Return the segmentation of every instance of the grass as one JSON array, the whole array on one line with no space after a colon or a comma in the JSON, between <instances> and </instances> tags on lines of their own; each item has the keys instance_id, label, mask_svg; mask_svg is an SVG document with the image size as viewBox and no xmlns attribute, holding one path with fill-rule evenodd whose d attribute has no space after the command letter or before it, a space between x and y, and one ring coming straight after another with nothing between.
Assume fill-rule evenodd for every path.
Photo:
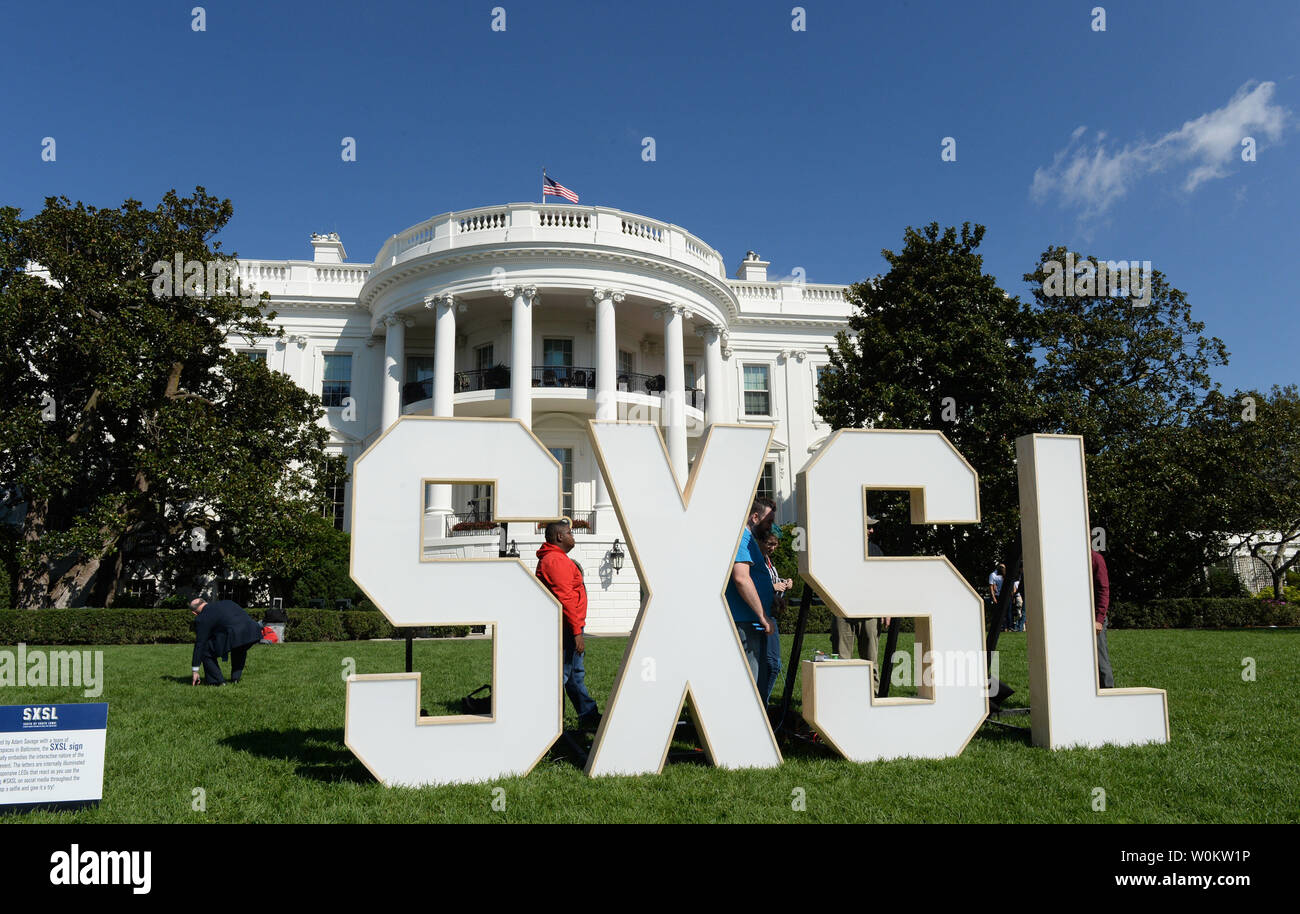
<instances>
[{"instance_id":1,"label":"grass","mask_svg":"<svg viewBox=\"0 0 1300 914\"><path fill-rule=\"evenodd\" d=\"M65 822L1297 822L1300 815L1300 629L1224 631L1111 631L1109 638L1117 686L1157 686L1169 691L1171 739L1169 745L1053 752L1028 746L1028 733L985 725L957 759L854 764L813 745L784 747L785 764L774 770L725 771L699 764L669 762L662 776L590 779L558 748L526 777L485 784L412 790L382 788L343 745L344 658L354 658L357 673L403 670L401 642L301 643L254 648L244 682L214 690L189 686L189 646L104 647L104 695L87 700L77 688L1 689L2 704L101 701L110 702L104 801L97 809L0 816L0 823ZM456 712L459 698L489 679L490 643L481 641L417 641L414 668L424 671L422 705L433 714ZM588 638L588 685L603 710L626 639ZM1008 634L1001 637L1001 678L1021 690L1008 705L1028 702L1025 635ZM829 648L827 635L807 637L802 654ZM1243 658L1255 658L1256 681L1242 681ZM1106 790L1106 811L1092 811L1093 788ZM505 810L493 810L495 786L505 787ZM791 809L797 787L805 792L806 810ZM204 791L205 811L192 809L199 788ZM911 650L905 635L898 648Z\"/></svg>"}]
</instances>

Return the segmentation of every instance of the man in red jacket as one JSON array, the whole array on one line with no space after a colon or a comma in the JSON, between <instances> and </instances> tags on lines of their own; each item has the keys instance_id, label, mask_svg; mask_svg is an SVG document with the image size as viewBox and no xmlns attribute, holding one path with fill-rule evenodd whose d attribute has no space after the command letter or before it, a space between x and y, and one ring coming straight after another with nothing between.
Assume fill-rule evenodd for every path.
<instances>
[{"instance_id":1,"label":"man in red jacket","mask_svg":"<svg viewBox=\"0 0 1300 914\"><path fill-rule=\"evenodd\" d=\"M1097 550L1092 550L1091 555L1095 608L1094 626L1096 633L1098 661L1099 687L1104 688L1113 688L1114 684L1112 668L1109 660L1106 633L1109 603L1109 587L1108 570L1103 556Z\"/></svg>"},{"instance_id":2,"label":"man in red jacket","mask_svg":"<svg viewBox=\"0 0 1300 914\"><path fill-rule=\"evenodd\" d=\"M538 562L536 575L560 602L563 609L563 686L576 711L580 730L595 730L601 718L596 703L586 690L584 658L585 648L584 631L587 608L587 596L582 567L567 555L576 544L568 522L558 521L547 525L545 532L546 541L537 552Z\"/></svg>"}]
</instances>

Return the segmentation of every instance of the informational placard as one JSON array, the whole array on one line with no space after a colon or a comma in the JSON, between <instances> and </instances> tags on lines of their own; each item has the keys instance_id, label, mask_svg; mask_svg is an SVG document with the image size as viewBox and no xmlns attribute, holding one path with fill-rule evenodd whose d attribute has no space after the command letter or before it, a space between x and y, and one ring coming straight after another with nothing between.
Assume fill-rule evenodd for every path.
<instances>
[{"instance_id":1,"label":"informational placard","mask_svg":"<svg viewBox=\"0 0 1300 914\"><path fill-rule=\"evenodd\" d=\"M108 703L65 704L0 706L0 813L38 808L77 808L98 803L102 797Z\"/></svg>"}]
</instances>

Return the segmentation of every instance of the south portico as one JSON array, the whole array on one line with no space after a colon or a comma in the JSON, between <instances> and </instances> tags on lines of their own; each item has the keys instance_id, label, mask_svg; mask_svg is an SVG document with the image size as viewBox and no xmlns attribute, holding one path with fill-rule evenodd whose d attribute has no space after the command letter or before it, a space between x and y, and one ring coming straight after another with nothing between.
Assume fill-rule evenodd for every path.
<instances>
[{"instance_id":1,"label":"south portico","mask_svg":"<svg viewBox=\"0 0 1300 914\"><path fill-rule=\"evenodd\" d=\"M268 293L283 332L267 339L228 342L321 396L331 448L353 460L404 415L517 418L543 443L563 469L560 512L574 519L575 557L587 571L591 632L626 632L642 598L635 564L617 567L615 546L632 558L592 448L589 420L647 422L660 427L670 464L682 484L701 449L707 427L718 422L775 426L758 490L777 499L783 519L791 519L793 474L829 431L813 411L820 374L827 368L823 349L846 324L845 286L805 283L797 267L792 277L767 278L768 263L750 250L730 278L717 251L679 226L606 208L533 203L486 207L438 216L390 237L372 263L350 264L337 234L312 236L312 261L240 260L240 280ZM425 558L495 557L503 546L490 481L425 486L422 516ZM543 537L533 523L509 523L503 545L529 561ZM350 529L350 481L329 482L330 502L324 510L340 530Z\"/></svg>"},{"instance_id":2,"label":"south portico","mask_svg":"<svg viewBox=\"0 0 1300 914\"><path fill-rule=\"evenodd\" d=\"M707 405L726 402L722 355L728 320L739 306L723 275L720 254L681 229L593 207L561 212L559 206L511 205L500 211L447 215L393 237L381 252L358 299L371 312L371 333L384 339L379 433L405 413L441 416L510 416L532 429L538 416L551 417L536 429L545 437L560 418L647 421L660 424L673 468L683 483L689 472L690 445L722 412ZM590 454L573 452L582 465L567 468L580 482L566 496L566 509L582 516L589 534L618 533L611 498ZM486 494L433 485L428 502L430 539L449 538L458 524L481 522Z\"/></svg>"}]
</instances>

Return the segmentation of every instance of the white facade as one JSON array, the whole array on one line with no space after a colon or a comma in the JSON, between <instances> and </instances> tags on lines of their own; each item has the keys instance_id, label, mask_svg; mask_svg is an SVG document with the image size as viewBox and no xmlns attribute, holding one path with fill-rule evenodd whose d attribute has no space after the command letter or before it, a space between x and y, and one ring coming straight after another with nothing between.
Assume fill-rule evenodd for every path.
<instances>
[{"instance_id":1,"label":"white facade","mask_svg":"<svg viewBox=\"0 0 1300 914\"><path fill-rule=\"evenodd\" d=\"M683 481L710 422L770 424L776 427L764 477L784 523L794 520L793 476L831 431L814 413L817 370L828 363L825 348L847 324L846 286L767 280L767 264L750 251L728 279L721 253L678 226L607 208L548 204L511 204L441 215L390 237L372 263L349 263L338 236L312 236L313 261L240 260L240 278L269 294L285 339L230 339L231 348L263 353L269 365L325 399L332 446L353 461L401 414L520 418L566 466L566 511L575 519L576 558L584 567L589 595L589 633L629 632L639 604L640 589L631 560L615 573L607 560L614 540L623 538L587 439L586 420L618 417L659 423L670 457ZM500 536L490 525L490 492L469 486L430 487L426 501L425 548L427 556L497 556ZM507 535L529 559L543 540L535 525L511 524ZM344 529L350 524L350 491L341 500Z\"/></svg>"}]
</instances>

